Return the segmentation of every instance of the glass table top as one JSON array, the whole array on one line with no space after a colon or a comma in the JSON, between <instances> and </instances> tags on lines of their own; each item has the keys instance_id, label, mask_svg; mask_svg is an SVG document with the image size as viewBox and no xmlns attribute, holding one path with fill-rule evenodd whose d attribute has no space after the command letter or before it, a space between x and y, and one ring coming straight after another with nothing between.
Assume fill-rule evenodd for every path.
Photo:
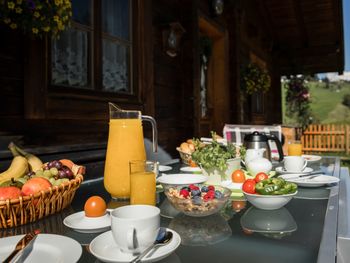
<instances>
[{"instance_id":1,"label":"glass table top","mask_svg":"<svg viewBox=\"0 0 350 263\"><path fill-rule=\"evenodd\" d=\"M281 209L269 211L257 209L241 198L230 199L224 208L217 214L200 218L187 216L174 210L162 192L158 197L158 205L161 210L161 224L174 230L181 235L182 242L178 249L169 257L159 262L193 262L194 258L196 262L267 262L271 263L278 262L309 263L317 261L322 236L327 205L331 187L305 188L300 187L297 196ZM126 202L122 203L111 200L108 193L104 190L102 178L91 182L87 182L80 186L70 207L59 213L45 218L34 223L10 229L0 230L0 237L25 233L33 229L40 228L43 233L52 233L65 235L78 241L83 247L83 254L78 262L99 262L88 250L88 245L98 234L85 234L76 232L63 225L62 221L68 215L82 210L85 200L92 195L99 195L109 202L109 207L115 207L127 204ZM329 175L333 175L335 158L324 158L319 162L309 164L314 170L319 169ZM181 164L176 164L172 172L177 172Z\"/></svg>"}]
</instances>

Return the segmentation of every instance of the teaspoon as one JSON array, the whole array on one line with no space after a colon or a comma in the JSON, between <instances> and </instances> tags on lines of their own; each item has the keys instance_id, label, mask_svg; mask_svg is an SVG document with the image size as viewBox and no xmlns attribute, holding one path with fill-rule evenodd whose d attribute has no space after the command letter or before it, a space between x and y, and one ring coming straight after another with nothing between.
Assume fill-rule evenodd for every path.
<instances>
[{"instance_id":1,"label":"teaspoon","mask_svg":"<svg viewBox=\"0 0 350 263\"><path fill-rule=\"evenodd\" d=\"M161 246L168 244L171 240L173 236L172 232L168 231L164 228L160 228L156 239L153 244L144 251L130 262L132 263L136 263L141 262L141 260L144 256L148 254L149 251L156 247Z\"/></svg>"}]
</instances>

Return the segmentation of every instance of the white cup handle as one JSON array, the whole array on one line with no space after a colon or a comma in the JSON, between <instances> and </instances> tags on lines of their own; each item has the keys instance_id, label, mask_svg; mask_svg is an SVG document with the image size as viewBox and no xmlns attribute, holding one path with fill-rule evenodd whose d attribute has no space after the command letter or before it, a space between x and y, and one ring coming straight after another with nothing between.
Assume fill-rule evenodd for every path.
<instances>
[{"instance_id":1,"label":"white cup handle","mask_svg":"<svg viewBox=\"0 0 350 263\"><path fill-rule=\"evenodd\" d=\"M306 159L303 167L302 170L303 172L306 167L308 162L307 161Z\"/></svg>"},{"instance_id":2,"label":"white cup handle","mask_svg":"<svg viewBox=\"0 0 350 263\"><path fill-rule=\"evenodd\" d=\"M136 230L135 228L131 228L127 231L126 240L127 238L126 242L127 240L127 246L129 250L134 250L138 248L138 244L136 234Z\"/></svg>"}]
</instances>

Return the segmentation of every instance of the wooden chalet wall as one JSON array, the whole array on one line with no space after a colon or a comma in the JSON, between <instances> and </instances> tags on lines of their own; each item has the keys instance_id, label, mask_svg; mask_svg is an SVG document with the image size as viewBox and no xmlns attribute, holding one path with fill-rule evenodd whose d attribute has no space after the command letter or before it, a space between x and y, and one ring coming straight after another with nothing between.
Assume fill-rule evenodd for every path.
<instances>
[{"instance_id":1,"label":"wooden chalet wall","mask_svg":"<svg viewBox=\"0 0 350 263\"><path fill-rule=\"evenodd\" d=\"M273 37L269 26L261 12L264 12L260 2L258 1L238 1L235 9L237 13L237 17L236 20L238 24L237 28L238 32L238 39L239 65L236 66L240 68L250 62L252 62L266 68L271 78L271 86L269 91L262 95L263 105L262 113L254 113L253 106L254 100L253 96L245 96L244 101L241 103L243 111L238 122L240 123L249 124L253 123L258 124L280 124L282 121L281 94L280 73L276 64L274 56L272 52L272 41ZM241 74L239 70L237 74Z\"/></svg>"},{"instance_id":2,"label":"wooden chalet wall","mask_svg":"<svg viewBox=\"0 0 350 263\"><path fill-rule=\"evenodd\" d=\"M199 48L198 44L199 34L199 17L203 17L219 28L223 29L228 39L227 54L228 64L226 81L228 90L220 90L212 106L215 118L210 127L220 133L224 123L252 123L258 121L262 123L281 123L279 71L273 65L273 59L266 44L268 28L261 21L259 13L254 6L242 5L243 1L225 1L224 13L219 16L213 16L209 1L205 0L190 1L186 0L154 0L150 1L134 0L138 8L137 19L138 29L134 54L138 59L133 68L137 92L136 97L132 99L99 93L92 94L88 91L63 88L49 89L45 72L49 42L44 40L33 40L16 32L0 26L1 39L0 44L0 141L4 140L0 150L4 150L10 137L19 138L21 144L28 146L63 145L98 143L103 145L107 142L108 122L108 101L112 101L124 108L141 110L145 114L154 116L158 124L159 136L159 144L174 157L178 157L175 148L185 139L200 135L198 131L199 115ZM240 64L248 59L252 52L266 63L272 77L273 85L270 92L264 96L264 114L257 119L252 114L249 104L250 98L241 103L239 80ZM172 58L163 51L162 30L173 22L179 22L185 30L178 55ZM145 135L150 138L150 127L145 123ZM250 22L255 29L251 34L251 27L246 25ZM245 110L241 111L242 104Z\"/></svg>"}]
</instances>

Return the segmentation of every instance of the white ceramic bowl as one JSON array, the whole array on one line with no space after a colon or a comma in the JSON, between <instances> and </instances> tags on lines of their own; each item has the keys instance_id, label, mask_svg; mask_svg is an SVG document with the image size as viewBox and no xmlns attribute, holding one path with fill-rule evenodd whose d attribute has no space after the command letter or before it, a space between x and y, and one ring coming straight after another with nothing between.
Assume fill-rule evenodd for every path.
<instances>
[{"instance_id":1,"label":"white ceramic bowl","mask_svg":"<svg viewBox=\"0 0 350 263\"><path fill-rule=\"evenodd\" d=\"M267 210L273 210L278 209L282 207L288 203L297 193L297 190L296 192L292 194L278 195L268 195L252 194L244 192L243 192L249 202L254 206L260 209Z\"/></svg>"},{"instance_id":2,"label":"white ceramic bowl","mask_svg":"<svg viewBox=\"0 0 350 263\"><path fill-rule=\"evenodd\" d=\"M157 178L157 182L161 184L162 185L164 189L166 189L170 187L183 186L181 185L197 184L206 182L208 178L207 176L200 174L193 174L195 173L188 174L183 173L185 174L178 173L180 174L164 174L161 176Z\"/></svg>"}]
</instances>

